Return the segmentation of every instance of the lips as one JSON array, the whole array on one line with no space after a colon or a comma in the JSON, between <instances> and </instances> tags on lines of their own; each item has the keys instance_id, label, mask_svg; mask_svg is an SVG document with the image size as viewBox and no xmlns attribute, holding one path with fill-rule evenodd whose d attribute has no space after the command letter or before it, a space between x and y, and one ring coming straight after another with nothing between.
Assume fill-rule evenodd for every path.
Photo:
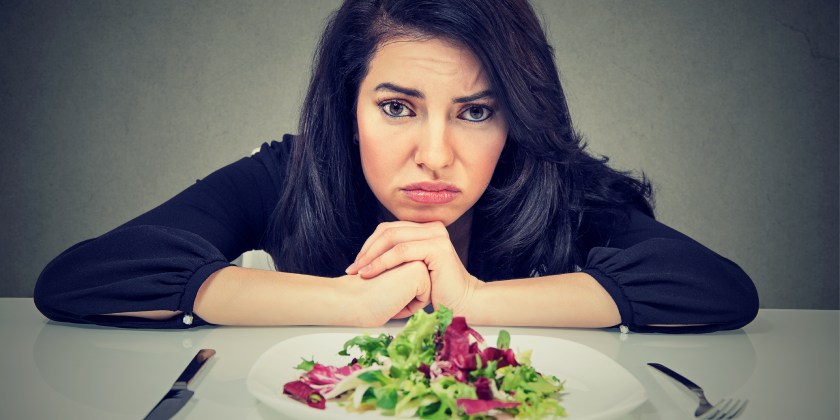
<instances>
[{"instance_id":1,"label":"lips","mask_svg":"<svg viewBox=\"0 0 840 420\"><path fill-rule=\"evenodd\" d=\"M462 192L458 188L450 184L439 182L421 182L414 183L404 186L401 190L408 198L417 203L424 204L445 204L454 200Z\"/></svg>"}]
</instances>

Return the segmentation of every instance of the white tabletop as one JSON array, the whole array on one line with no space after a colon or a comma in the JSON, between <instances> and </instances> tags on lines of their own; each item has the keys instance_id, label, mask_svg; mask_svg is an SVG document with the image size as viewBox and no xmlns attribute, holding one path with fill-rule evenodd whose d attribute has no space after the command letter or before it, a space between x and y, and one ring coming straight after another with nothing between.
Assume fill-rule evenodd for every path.
<instances>
[{"instance_id":1,"label":"white tabletop","mask_svg":"<svg viewBox=\"0 0 840 420\"><path fill-rule=\"evenodd\" d=\"M252 328L212 327L174 331L128 330L60 324L47 321L27 298L0 298L0 419L87 419L142 418L160 399L196 352L202 348L213 348L218 352L191 387L196 394L175 418L194 419L279 419L284 417L261 404L248 392L245 382L250 369L259 356L275 343L290 337L317 332L397 333L403 324L397 321L379 329L304 327ZM742 330L698 335L622 334L612 330L582 330L543 328L505 328L511 333L558 337L587 345L615 360L639 380L648 394L648 401L622 418L629 419L668 419L691 418L697 400L675 382L645 364L657 361L687 376L705 388L711 401L726 397L750 399L741 419L840 419L840 363L838 335L840 331L839 311L761 310L757 319ZM477 327L481 334L495 335L500 328Z\"/></svg>"}]
</instances>

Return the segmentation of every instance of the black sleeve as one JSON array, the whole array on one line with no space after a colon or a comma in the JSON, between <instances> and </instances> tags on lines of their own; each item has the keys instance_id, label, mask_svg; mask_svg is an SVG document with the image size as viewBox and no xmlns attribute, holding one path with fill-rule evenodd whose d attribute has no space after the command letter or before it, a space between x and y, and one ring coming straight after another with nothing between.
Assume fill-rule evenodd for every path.
<instances>
[{"instance_id":1,"label":"black sleeve","mask_svg":"<svg viewBox=\"0 0 840 420\"><path fill-rule=\"evenodd\" d=\"M199 288L211 274L228 265L243 252L259 247L270 215L277 204L289 141L263 144L259 153L226 166L194 184L168 201L131 221L99 237L81 242L62 253L46 266L36 284L34 298L37 308L48 318L63 322L86 323L136 328L186 328L207 323L192 314L194 301ZM101 314L151 310L167 310L180 311L185 315L162 321Z\"/></svg>"},{"instance_id":2,"label":"black sleeve","mask_svg":"<svg viewBox=\"0 0 840 420\"><path fill-rule=\"evenodd\" d=\"M579 244L587 259L582 271L594 277L606 290L617 304L621 317L621 324L640 332L694 333L741 328L755 318L759 306L757 291L751 279L739 266L679 232L634 209L629 214L628 222L615 229L610 217L591 217ZM687 325L679 327L657 327L656 324L673 325Z\"/></svg>"}]
</instances>

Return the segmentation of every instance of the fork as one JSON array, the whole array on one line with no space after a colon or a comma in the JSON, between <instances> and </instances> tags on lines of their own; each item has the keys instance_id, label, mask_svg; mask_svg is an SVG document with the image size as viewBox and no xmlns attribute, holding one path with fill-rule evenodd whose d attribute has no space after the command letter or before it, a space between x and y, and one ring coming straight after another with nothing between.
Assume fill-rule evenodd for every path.
<instances>
[{"instance_id":1,"label":"fork","mask_svg":"<svg viewBox=\"0 0 840 420\"><path fill-rule=\"evenodd\" d=\"M658 363L648 363L648 365L659 370L679 382L693 392L699 399L699 404L694 414L695 417L700 417L705 415L704 419L733 419L739 416L746 407L748 400L724 399L714 405L710 404L705 395L703 389L695 383L676 372Z\"/></svg>"}]
</instances>

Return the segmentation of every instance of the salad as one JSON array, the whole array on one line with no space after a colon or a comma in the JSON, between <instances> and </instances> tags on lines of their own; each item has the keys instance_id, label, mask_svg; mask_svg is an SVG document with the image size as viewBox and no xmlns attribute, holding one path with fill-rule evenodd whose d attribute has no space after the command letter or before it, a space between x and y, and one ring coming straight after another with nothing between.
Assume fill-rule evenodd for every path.
<instances>
[{"instance_id":1,"label":"salad","mask_svg":"<svg viewBox=\"0 0 840 420\"><path fill-rule=\"evenodd\" d=\"M559 396L564 384L554 376L541 374L530 365L530 350L516 354L510 347L510 336L505 330L501 330L495 347L489 346L478 332L468 326L463 317L453 317L451 310L442 307L431 314L420 310L410 318L402 331L393 337L384 333L377 336L361 335L348 340L337 354L351 357L351 350L356 355L346 366L327 366L305 358L296 368L303 371L299 378L284 385L284 393L316 409L325 409L327 400L334 400L351 412L379 410L383 415L429 419L465 418L472 419L488 419L496 416L537 419L566 416L565 409L560 405Z\"/></svg>"}]
</instances>

